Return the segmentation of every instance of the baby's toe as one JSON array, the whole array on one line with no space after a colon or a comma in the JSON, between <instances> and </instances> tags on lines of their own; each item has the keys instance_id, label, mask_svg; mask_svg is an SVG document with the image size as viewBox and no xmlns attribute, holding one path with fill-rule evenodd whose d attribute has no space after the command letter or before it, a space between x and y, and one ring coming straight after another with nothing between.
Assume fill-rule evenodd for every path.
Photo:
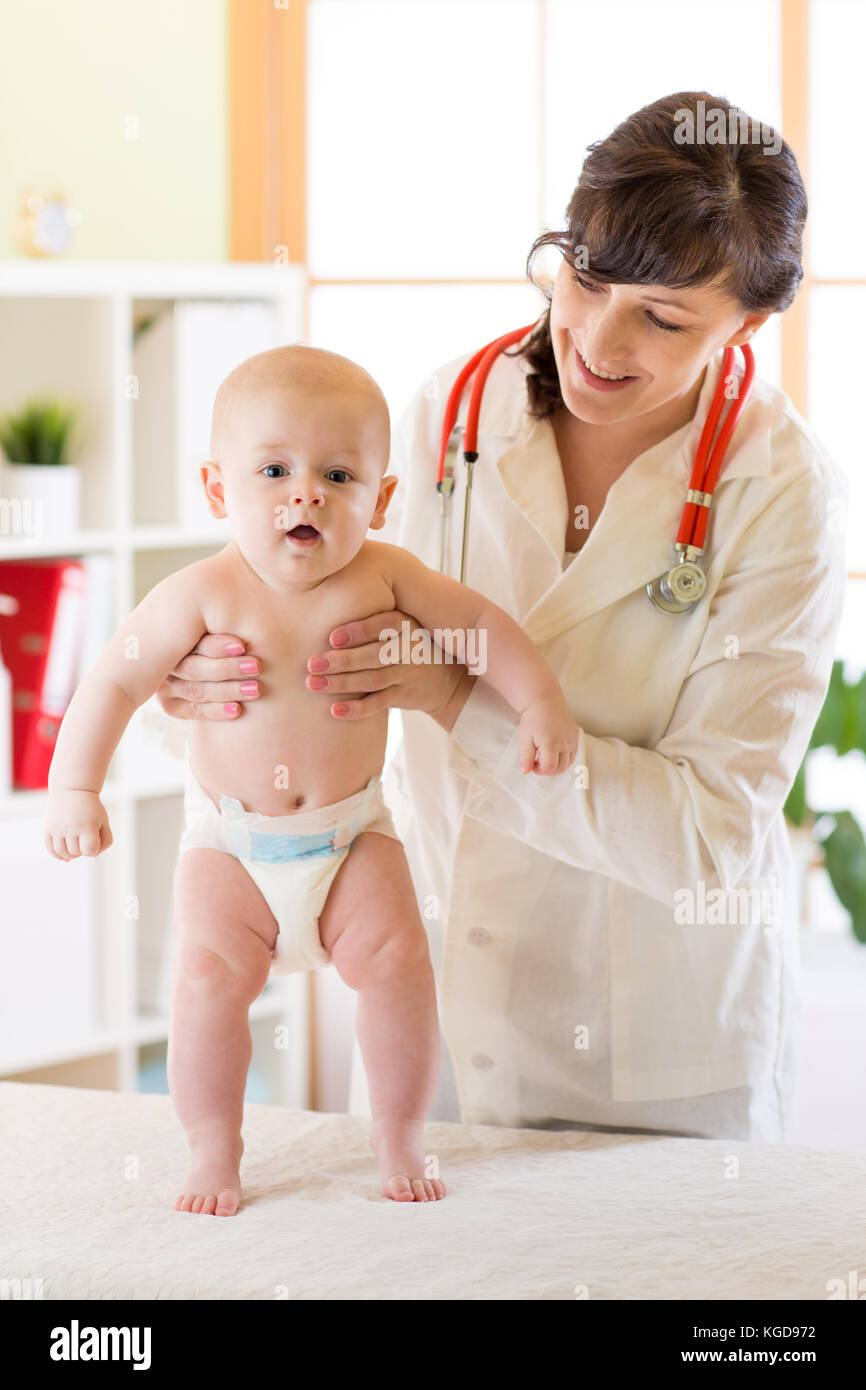
<instances>
[{"instance_id":1,"label":"baby's toe","mask_svg":"<svg viewBox=\"0 0 866 1390\"><path fill-rule=\"evenodd\" d=\"M425 1184L423 1179L414 1179L411 1185L416 1200L421 1201L427 1201L428 1197L425 1188Z\"/></svg>"},{"instance_id":2,"label":"baby's toe","mask_svg":"<svg viewBox=\"0 0 866 1390\"><path fill-rule=\"evenodd\" d=\"M230 1189L227 1189L220 1192L216 1199L215 1214L223 1216L232 1216L237 1212L240 1204L238 1194Z\"/></svg>"},{"instance_id":3,"label":"baby's toe","mask_svg":"<svg viewBox=\"0 0 866 1390\"><path fill-rule=\"evenodd\" d=\"M390 1178L384 1185L384 1194L393 1200L402 1202L414 1200L412 1186L408 1177L401 1173Z\"/></svg>"}]
</instances>

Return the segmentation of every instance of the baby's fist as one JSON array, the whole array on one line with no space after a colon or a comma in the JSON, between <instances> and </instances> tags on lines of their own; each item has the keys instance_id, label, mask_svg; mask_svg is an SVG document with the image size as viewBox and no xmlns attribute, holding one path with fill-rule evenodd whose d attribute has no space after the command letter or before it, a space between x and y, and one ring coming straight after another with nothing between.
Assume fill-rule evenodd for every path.
<instances>
[{"instance_id":1,"label":"baby's fist","mask_svg":"<svg viewBox=\"0 0 866 1390\"><path fill-rule=\"evenodd\" d=\"M82 856L96 857L114 842L106 810L97 793L91 791L64 789L50 792L43 823L43 836L45 845L53 857L66 861Z\"/></svg>"},{"instance_id":2,"label":"baby's fist","mask_svg":"<svg viewBox=\"0 0 866 1390\"><path fill-rule=\"evenodd\" d=\"M520 756L520 769L522 773L535 772L541 775L557 775L565 772L574 760L578 749L579 729L563 698L559 696L543 700L527 707L521 715L519 730Z\"/></svg>"}]
</instances>

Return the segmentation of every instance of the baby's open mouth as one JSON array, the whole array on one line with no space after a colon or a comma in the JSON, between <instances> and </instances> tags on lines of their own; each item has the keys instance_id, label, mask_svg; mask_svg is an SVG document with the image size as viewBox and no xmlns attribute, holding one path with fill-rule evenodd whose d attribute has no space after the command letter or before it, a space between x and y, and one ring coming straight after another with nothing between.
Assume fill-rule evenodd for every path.
<instances>
[{"instance_id":1,"label":"baby's open mouth","mask_svg":"<svg viewBox=\"0 0 866 1390\"><path fill-rule=\"evenodd\" d=\"M287 535L296 540L305 541L310 541L320 537L320 532L314 527L307 524L299 524L287 532Z\"/></svg>"}]
</instances>

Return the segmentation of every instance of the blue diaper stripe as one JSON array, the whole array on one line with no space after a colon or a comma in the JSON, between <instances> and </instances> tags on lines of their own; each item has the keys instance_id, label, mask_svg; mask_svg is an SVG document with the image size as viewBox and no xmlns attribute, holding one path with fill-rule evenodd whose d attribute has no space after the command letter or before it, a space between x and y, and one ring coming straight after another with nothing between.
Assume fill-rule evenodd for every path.
<instances>
[{"instance_id":1,"label":"blue diaper stripe","mask_svg":"<svg viewBox=\"0 0 866 1390\"><path fill-rule=\"evenodd\" d=\"M253 861L273 863L302 859L339 852L336 848L333 834L325 833L314 835L276 835L252 831L250 835L250 853L248 857Z\"/></svg>"}]
</instances>

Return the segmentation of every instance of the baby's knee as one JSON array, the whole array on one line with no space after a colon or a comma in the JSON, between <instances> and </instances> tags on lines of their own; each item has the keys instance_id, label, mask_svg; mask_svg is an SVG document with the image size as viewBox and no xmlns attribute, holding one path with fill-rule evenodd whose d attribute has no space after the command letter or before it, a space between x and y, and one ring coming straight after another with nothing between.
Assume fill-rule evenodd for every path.
<instances>
[{"instance_id":1,"label":"baby's knee","mask_svg":"<svg viewBox=\"0 0 866 1390\"><path fill-rule=\"evenodd\" d=\"M332 959L343 981L356 990L373 979L379 980L390 977L401 977L431 969L428 941L422 926L415 928L404 924L375 941L361 933L344 932L332 952Z\"/></svg>"},{"instance_id":2,"label":"baby's knee","mask_svg":"<svg viewBox=\"0 0 866 1390\"><path fill-rule=\"evenodd\" d=\"M176 962L176 977L188 984L198 984L211 989L248 993L254 988L261 971L252 961L241 958L235 952L232 956L198 942L189 942L181 945Z\"/></svg>"}]
</instances>

